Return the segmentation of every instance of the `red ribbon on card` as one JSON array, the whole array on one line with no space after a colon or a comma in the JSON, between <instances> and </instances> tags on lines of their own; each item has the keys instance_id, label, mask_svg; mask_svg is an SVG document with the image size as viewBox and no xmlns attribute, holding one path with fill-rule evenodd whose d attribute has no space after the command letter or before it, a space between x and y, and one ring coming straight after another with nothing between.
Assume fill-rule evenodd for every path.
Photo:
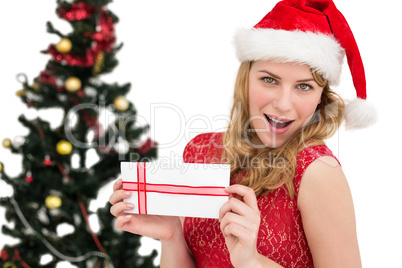
<instances>
[{"instance_id":1,"label":"red ribbon on card","mask_svg":"<svg viewBox=\"0 0 402 268\"><path fill-rule=\"evenodd\" d=\"M147 214L147 197L146 193L150 192L166 194L192 195L213 196L228 196L229 194L225 191L225 187L213 186L193 186L183 185L161 184L146 183L146 162L137 162L137 182L131 182L123 181L123 190L128 191L137 191L138 195L138 208L139 214Z\"/></svg>"}]
</instances>

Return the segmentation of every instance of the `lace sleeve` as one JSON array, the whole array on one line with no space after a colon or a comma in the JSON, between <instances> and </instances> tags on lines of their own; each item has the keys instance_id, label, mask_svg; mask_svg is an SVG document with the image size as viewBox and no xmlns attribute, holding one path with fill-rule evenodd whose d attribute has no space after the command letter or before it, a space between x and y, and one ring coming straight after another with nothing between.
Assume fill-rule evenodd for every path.
<instances>
[{"instance_id":1,"label":"lace sleeve","mask_svg":"<svg viewBox=\"0 0 402 268\"><path fill-rule=\"evenodd\" d=\"M222 141L223 133L206 133L198 135L189 142L186 146L183 153L183 161L186 163L220 163L221 156L223 149Z\"/></svg>"}]
</instances>

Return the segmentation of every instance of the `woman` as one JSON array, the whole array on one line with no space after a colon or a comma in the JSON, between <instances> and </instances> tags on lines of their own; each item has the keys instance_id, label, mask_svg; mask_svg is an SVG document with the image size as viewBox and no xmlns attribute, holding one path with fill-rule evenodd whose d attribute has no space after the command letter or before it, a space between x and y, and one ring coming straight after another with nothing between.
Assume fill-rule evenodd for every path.
<instances>
[{"instance_id":1,"label":"woman","mask_svg":"<svg viewBox=\"0 0 402 268\"><path fill-rule=\"evenodd\" d=\"M122 191L122 180L116 181L110 201L113 205L110 212L117 217L116 226L123 230L160 239L162 244L161 267L360 267L361 263L356 233L353 204L347 181L337 160L324 144L323 140L333 135L339 127L345 114L347 127L360 127L373 121L363 106L366 99L364 70L353 36L342 15L331 1L288 0L280 2L253 29L239 31L235 38L237 55L241 62L235 86L234 100L229 127L225 134L211 133L199 135L187 145L183 155L184 161L209 163L218 161L231 164L231 186L226 189L232 196L221 208L219 220L198 218L186 218L140 215L127 215L122 212L134 206L121 201L131 193ZM346 108L342 100L329 87L339 82L342 59L346 51L358 99Z\"/></svg>"}]
</instances>

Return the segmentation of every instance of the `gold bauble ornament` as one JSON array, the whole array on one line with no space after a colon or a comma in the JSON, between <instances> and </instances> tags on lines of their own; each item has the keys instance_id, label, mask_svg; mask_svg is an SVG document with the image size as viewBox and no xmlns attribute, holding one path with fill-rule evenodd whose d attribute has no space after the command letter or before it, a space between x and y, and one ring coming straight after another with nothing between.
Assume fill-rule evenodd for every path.
<instances>
[{"instance_id":1,"label":"gold bauble ornament","mask_svg":"<svg viewBox=\"0 0 402 268\"><path fill-rule=\"evenodd\" d=\"M60 197L55 195L50 195L46 197L45 202L46 207L50 209L54 209L58 208L62 205L62 201Z\"/></svg>"},{"instance_id":2,"label":"gold bauble ornament","mask_svg":"<svg viewBox=\"0 0 402 268\"><path fill-rule=\"evenodd\" d=\"M61 155L67 155L71 153L72 149L72 144L69 142L65 140L62 140L57 143L56 148L57 152Z\"/></svg>"},{"instance_id":3,"label":"gold bauble ornament","mask_svg":"<svg viewBox=\"0 0 402 268\"><path fill-rule=\"evenodd\" d=\"M72 47L72 42L67 38L62 38L56 46L56 50L61 53L67 53L71 51Z\"/></svg>"},{"instance_id":4,"label":"gold bauble ornament","mask_svg":"<svg viewBox=\"0 0 402 268\"><path fill-rule=\"evenodd\" d=\"M65 87L67 91L71 92L75 92L81 89L82 84L80 79L74 76L72 76L67 79L66 79L65 83Z\"/></svg>"},{"instance_id":5,"label":"gold bauble ornament","mask_svg":"<svg viewBox=\"0 0 402 268\"><path fill-rule=\"evenodd\" d=\"M123 96L118 96L120 97L115 98L113 103L118 111L126 111L128 109L129 105L129 103L127 99Z\"/></svg>"},{"instance_id":6,"label":"gold bauble ornament","mask_svg":"<svg viewBox=\"0 0 402 268\"><path fill-rule=\"evenodd\" d=\"M22 97L26 95L27 91L24 89L20 89L22 90L18 90L16 93L16 94L18 97Z\"/></svg>"},{"instance_id":7,"label":"gold bauble ornament","mask_svg":"<svg viewBox=\"0 0 402 268\"><path fill-rule=\"evenodd\" d=\"M0 172L3 172L3 169L4 167L2 162L0 162Z\"/></svg>"},{"instance_id":8,"label":"gold bauble ornament","mask_svg":"<svg viewBox=\"0 0 402 268\"><path fill-rule=\"evenodd\" d=\"M7 138L3 140L2 143L3 147L6 148L11 148L12 143L10 139L8 138Z\"/></svg>"},{"instance_id":9,"label":"gold bauble ornament","mask_svg":"<svg viewBox=\"0 0 402 268\"><path fill-rule=\"evenodd\" d=\"M35 82L31 85L31 88L35 90L37 92L41 91L40 90L40 86L39 83Z\"/></svg>"},{"instance_id":10,"label":"gold bauble ornament","mask_svg":"<svg viewBox=\"0 0 402 268\"><path fill-rule=\"evenodd\" d=\"M4 262L3 268L17 268L17 267L14 263L10 262L6 262L5 264Z\"/></svg>"}]
</instances>

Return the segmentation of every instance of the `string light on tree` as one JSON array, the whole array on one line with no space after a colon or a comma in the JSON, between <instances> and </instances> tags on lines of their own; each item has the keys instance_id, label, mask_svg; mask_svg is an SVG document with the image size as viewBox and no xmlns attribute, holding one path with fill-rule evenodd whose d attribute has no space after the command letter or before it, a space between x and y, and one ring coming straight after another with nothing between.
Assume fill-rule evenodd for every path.
<instances>
[{"instance_id":1,"label":"string light on tree","mask_svg":"<svg viewBox=\"0 0 402 268\"><path fill-rule=\"evenodd\" d=\"M56 46L56 50L59 52L64 54L70 52L72 48L72 42L67 38L62 38Z\"/></svg>"},{"instance_id":2,"label":"string light on tree","mask_svg":"<svg viewBox=\"0 0 402 268\"><path fill-rule=\"evenodd\" d=\"M15 137L12 143L12 146L17 149L20 149L23 144L25 144L26 140L25 138L21 136L16 136L18 137Z\"/></svg>"},{"instance_id":3,"label":"string light on tree","mask_svg":"<svg viewBox=\"0 0 402 268\"><path fill-rule=\"evenodd\" d=\"M33 179L31 172L27 172L25 179L26 182L31 183L32 183Z\"/></svg>"},{"instance_id":4,"label":"string light on tree","mask_svg":"<svg viewBox=\"0 0 402 268\"><path fill-rule=\"evenodd\" d=\"M114 146L114 149L120 154L125 154L129 152L130 146L129 142L126 140L120 137L119 137L117 142Z\"/></svg>"},{"instance_id":5,"label":"string light on tree","mask_svg":"<svg viewBox=\"0 0 402 268\"><path fill-rule=\"evenodd\" d=\"M56 148L57 152L61 155L67 155L71 153L72 151L72 144L69 142L65 140L62 140L57 143Z\"/></svg>"},{"instance_id":6,"label":"string light on tree","mask_svg":"<svg viewBox=\"0 0 402 268\"><path fill-rule=\"evenodd\" d=\"M62 201L60 197L55 195L50 195L46 197L45 202L46 207L50 209L55 209L61 207L62 203Z\"/></svg>"},{"instance_id":7,"label":"string light on tree","mask_svg":"<svg viewBox=\"0 0 402 268\"><path fill-rule=\"evenodd\" d=\"M44 161L43 162L45 166L49 166L53 163L52 162L50 158L50 156L46 155Z\"/></svg>"},{"instance_id":8,"label":"string light on tree","mask_svg":"<svg viewBox=\"0 0 402 268\"><path fill-rule=\"evenodd\" d=\"M123 96L120 96L115 98L113 103L116 109L117 110L123 112L121 111L126 111L129 107L129 103L127 99Z\"/></svg>"},{"instance_id":9,"label":"string light on tree","mask_svg":"<svg viewBox=\"0 0 402 268\"><path fill-rule=\"evenodd\" d=\"M68 78L67 78L64 85L65 85L65 87L68 92L72 92L72 93L77 91L81 89L82 85L81 81L78 77L72 76Z\"/></svg>"}]
</instances>

